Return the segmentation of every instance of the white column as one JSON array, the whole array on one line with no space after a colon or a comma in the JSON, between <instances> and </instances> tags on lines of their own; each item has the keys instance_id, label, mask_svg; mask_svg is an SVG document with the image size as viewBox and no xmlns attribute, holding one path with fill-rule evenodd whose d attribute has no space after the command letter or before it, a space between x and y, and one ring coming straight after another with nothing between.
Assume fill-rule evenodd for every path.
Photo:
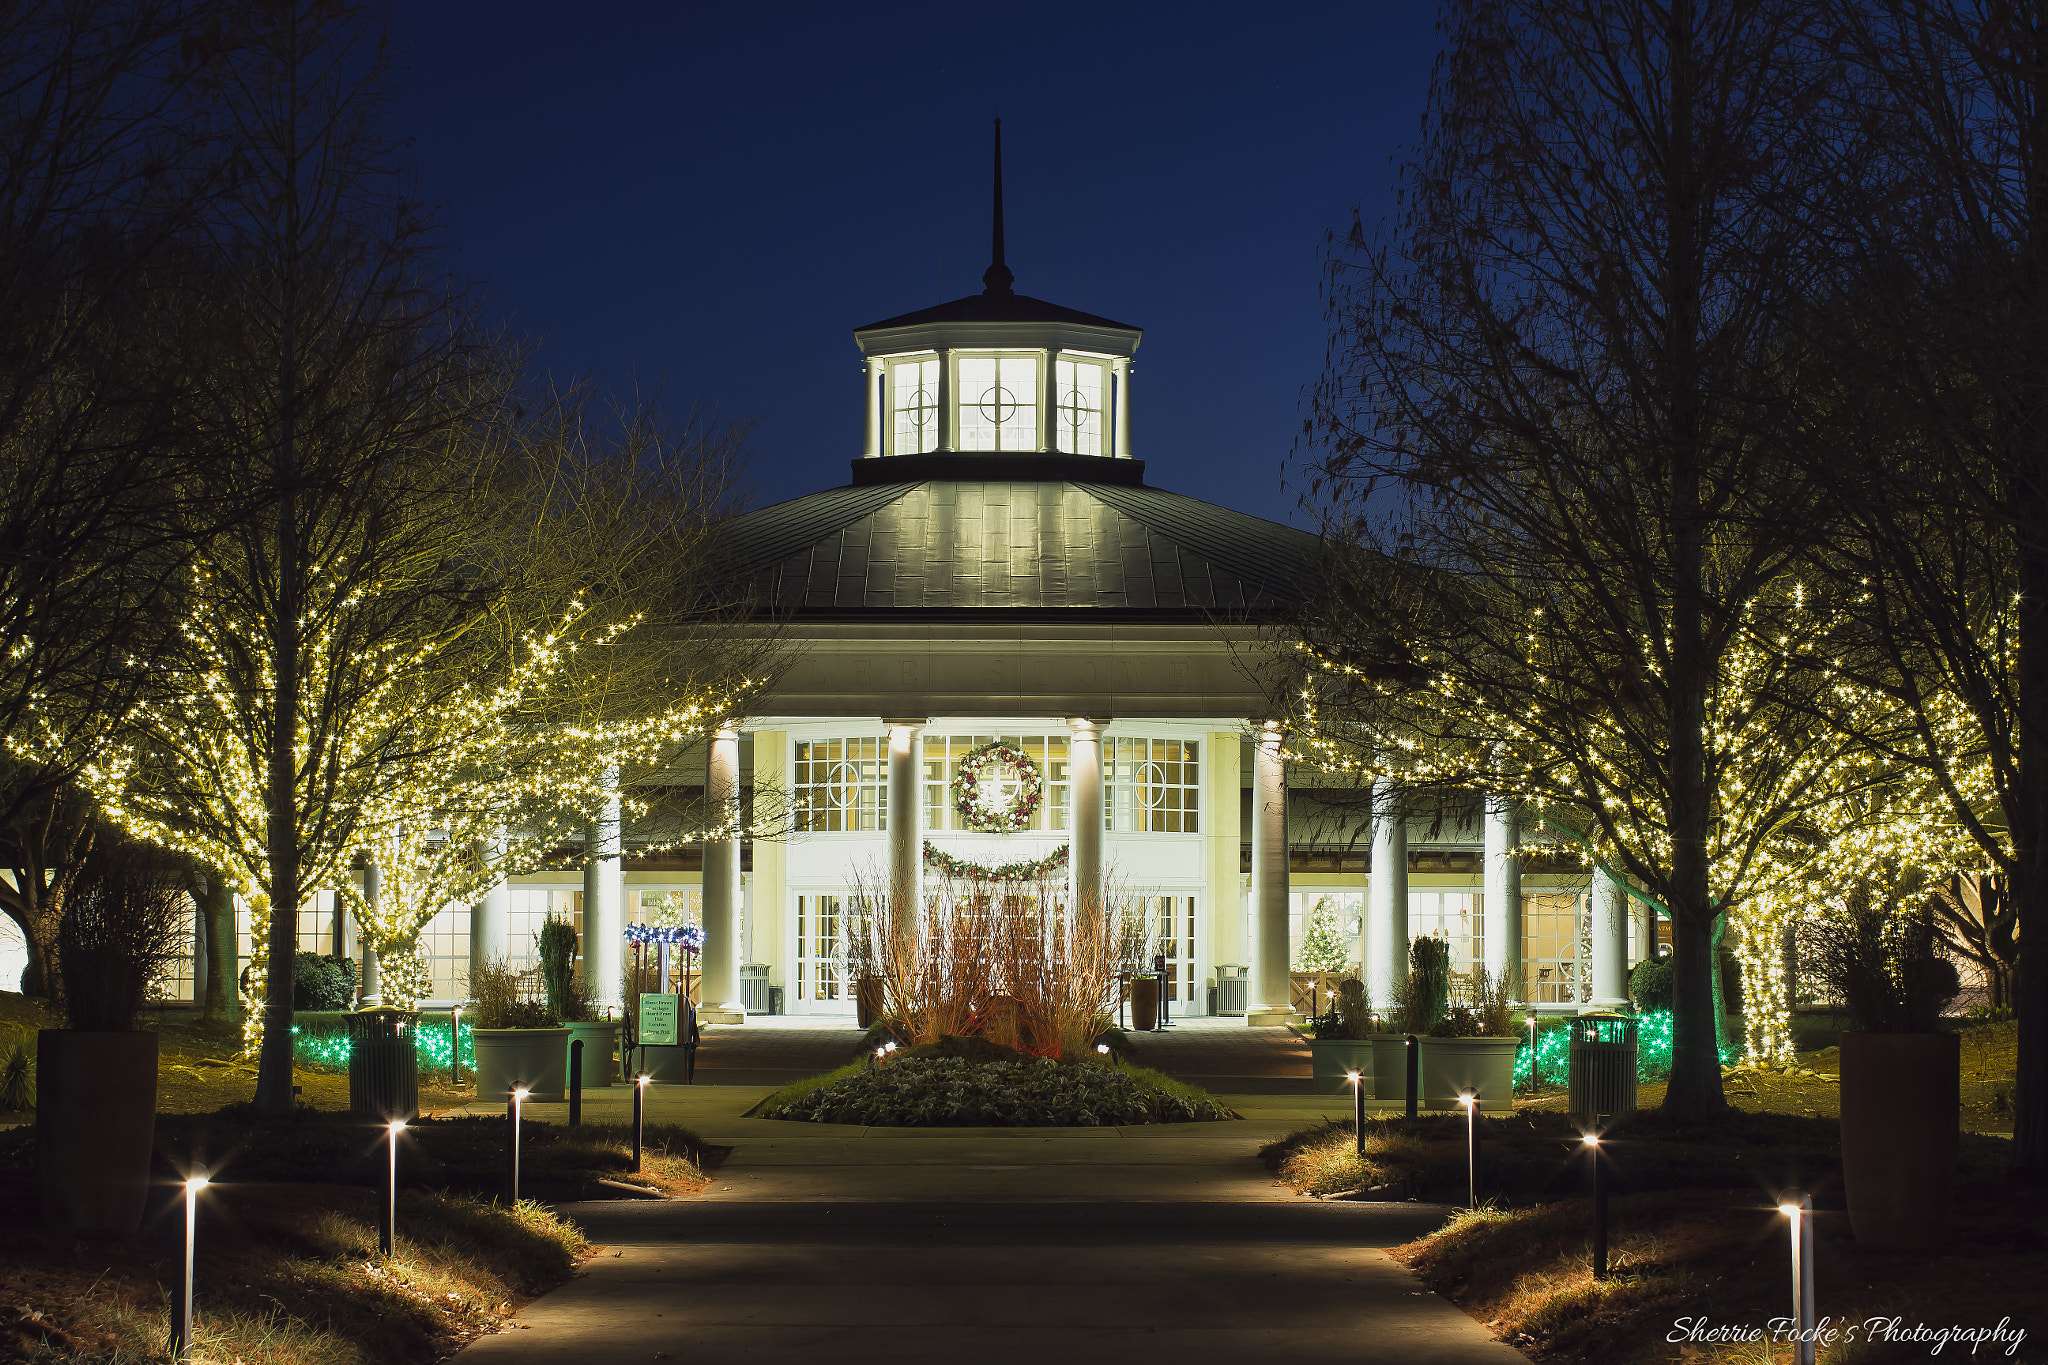
<instances>
[{"instance_id":1,"label":"white column","mask_svg":"<svg viewBox=\"0 0 2048 1365\"><path fill-rule=\"evenodd\" d=\"M1645 900L1631 898L1631 912L1636 922L1636 939L1631 958L1632 963L1655 957L1657 948L1657 918L1655 909Z\"/></svg>"},{"instance_id":2,"label":"white column","mask_svg":"<svg viewBox=\"0 0 2048 1365\"><path fill-rule=\"evenodd\" d=\"M882 452L881 434L883 402L881 388L886 371L883 361L878 358L869 358L866 363L866 424L863 455L868 458L880 456Z\"/></svg>"},{"instance_id":3,"label":"white column","mask_svg":"<svg viewBox=\"0 0 2048 1365\"><path fill-rule=\"evenodd\" d=\"M362 1006L368 1008L382 1005L379 957L369 936L362 934L359 938L360 953L359 994ZM365 864L362 876L363 899L373 914L379 902L381 878L380 868L373 862Z\"/></svg>"},{"instance_id":4,"label":"white column","mask_svg":"<svg viewBox=\"0 0 2048 1365\"><path fill-rule=\"evenodd\" d=\"M1041 377L1040 390L1042 404L1041 417L1041 449L1047 453L1058 453L1055 415L1057 410L1056 371L1057 350L1050 349L1043 353L1041 362L1044 366L1044 373Z\"/></svg>"},{"instance_id":5,"label":"white column","mask_svg":"<svg viewBox=\"0 0 2048 1365\"><path fill-rule=\"evenodd\" d=\"M1072 898L1075 907L1105 918L1103 862L1104 800L1101 718L1069 718L1071 733L1069 772Z\"/></svg>"},{"instance_id":6,"label":"white column","mask_svg":"<svg viewBox=\"0 0 2048 1365\"><path fill-rule=\"evenodd\" d=\"M889 873L888 933L897 936L908 932L918 923L918 908L921 903L922 815L918 778L918 737L924 718L912 719L886 719L889 745L887 774Z\"/></svg>"},{"instance_id":7,"label":"white column","mask_svg":"<svg viewBox=\"0 0 2048 1365\"><path fill-rule=\"evenodd\" d=\"M722 830L731 830L730 837L706 839L703 862L703 925L707 939L702 956L704 1017L714 1022L743 1022L744 1012L739 993L740 862L741 844L738 834L740 785L739 731L736 725L721 726L710 739L706 786L707 818Z\"/></svg>"},{"instance_id":8,"label":"white column","mask_svg":"<svg viewBox=\"0 0 2048 1365\"><path fill-rule=\"evenodd\" d=\"M1374 1010L1383 1012L1393 1000L1398 983L1405 981L1408 971L1408 875L1406 814L1392 785L1384 779L1376 786L1372 827L1372 848L1367 900L1366 948L1367 989Z\"/></svg>"},{"instance_id":9,"label":"white column","mask_svg":"<svg viewBox=\"0 0 2048 1365\"><path fill-rule=\"evenodd\" d=\"M623 905L621 803L618 791L618 772L615 767L606 774L608 794L598 819L586 828L585 844L583 946L583 988L593 1007L616 1010L624 1006L623 949L624 915Z\"/></svg>"},{"instance_id":10,"label":"white column","mask_svg":"<svg viewBox=\"0 0 2048 1365\"><path fill-rule=\"evenodd\" d=\"M1507 981L1510 1000L1523 1001L1522 904L1520 860L1514 851L1518 832L1515 804L1506 798L1488 797L1486 802L1484 888L1485 969L1495 981Z\"/></svg>"},{"instance_id":11,"label":"white column","mask_svg":"<svg viewBox=\"0 0 2048 1365\"><path fill-rule=\"evenodd\" d=\"M1133 363L1127 358L1114 362L1114 373L1116 396L1115 429L1115 444L1114 457L1119 458L1131 458L1130 386Z\"/></svg>"},{"instance_id":12,"label":"white column","mask_svg":"<svg viewBox=\"0 0 2048 1365\"><path fill-rule=\"evenodd\" d=\"M511 901L509 884L501 878L489 888L482 899L471 906L469 963L472 977L491 963L507 959ZM478 856L490 863L502 865L506 848L506 838L501 832L490 841L479 841Z\"/></svg>"},{"instance_id":13,"label":"white column","mask_svg":"<svg viewBox=\"0 0 2048 1365\"><path fill-rule=\"evenodd\" d=\"M1627 1004L1627 936L1628 896L1622 885L1603 869L1596 867L1593 873L1592 923L1593 927L1591 1004L1596 1008L1621 1008Z\"/></svg>"},{"instance_id":14,"label":"white column","mask_svg":"<svg viewBox=\"0 0 2048 1365\"><path fill-rule=\"evenodd\" d=\"M1252 874L1254 960L1247 1025L1258 1026L1281 1022L1292 1014L1288 921L1289 881L1287 834L1287 800L1283 751L1285 731L1277 722L1263 722L1254 735Z\"/></svg>"}]
</instances>

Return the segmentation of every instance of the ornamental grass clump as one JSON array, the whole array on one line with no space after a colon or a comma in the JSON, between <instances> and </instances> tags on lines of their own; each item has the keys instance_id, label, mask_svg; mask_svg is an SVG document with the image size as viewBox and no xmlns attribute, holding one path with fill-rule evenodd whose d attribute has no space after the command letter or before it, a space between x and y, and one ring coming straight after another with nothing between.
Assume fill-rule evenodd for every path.
<instances>
[{"instance_id":1,"label":"ornamental grass clump","mask_svg":"<svg viewBox=\"0 0 2048 1365\"><path fill-rule=\"evenodd\" d=\"M853 1071L788 1100L773 1102L759 1113L763 1118L883 1126L1098 1126L1224 1120L1233 1116L1205 1093L1132 1067L1087 1063L1064 1063L1048 1058L978 1064L962 1057L906 1057L887 1065Z\"/></svg>"},{"instance_id":2,"label":"ornamental grass clump","mask_svg":"<svg viewBox=\"0 0 2048 1365\"><path fill-rule=\"evenodd\" d=\"M1806 924L1800 932L1801 964L1845 1006L1857 1031L1873 1033L1931 1033L1939 1030L1942 1013L1960 990L1957 968L1938 952L1935 926L1925 910L1900 913L1873 897L1851 899L1839 916Z\"/></svg>"},{"instance_id":3,"label":"ornamental grass clump","mask_svg":"<svg viewBox=\"0 0 2048 1365\"><path fill-rule=\"evenodd\" d=\"M190 905L180 871L163 851L103 831L68 892L56 936L66 1018L71 1029L90 1031L124 1031L132 1029L137 1014L160 974L183 953Z\"/></svg>"}]
</instances>

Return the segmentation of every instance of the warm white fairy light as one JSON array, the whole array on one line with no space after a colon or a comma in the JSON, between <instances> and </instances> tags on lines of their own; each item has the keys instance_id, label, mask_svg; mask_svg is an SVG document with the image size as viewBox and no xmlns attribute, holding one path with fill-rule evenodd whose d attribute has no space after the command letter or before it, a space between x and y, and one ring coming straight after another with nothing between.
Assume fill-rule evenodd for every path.
<instances>
[{"instance_id":1,"label":"warm white fairy light","mask_svg":"<svg viewBox=\"0 0 2048 1365\"><path fill-rule=\"evenodd\" d=\"M1747 1048L1755 1060L1787 1060L1792 1053L1782 931L1862 883L1893 880L1909 869L1942 876L1979 860L1933 772L1943 770L1978 809L1991 808L1994 776L1969 714L1940 696L1923 701L1924 734L1909 707L1851 678L1831 649L1839 621L1823 616L1800 583L1787 581L1747 603L1740 629L1719 655L1720 670L1707 700L1704 746L1712 780L1708 884L1718 903L1728 906L1748 1003ZM1321 770L1425 786L1486 790L1517 801L1582 861L1625 873L1631 867L1670 868L1672 845L1661 806L1636 774L1656 739L1629 730L1638 719L1592 703L1602 692L1568 686L1578 653L1565 625L1570 613L1547 615L1540 606L1527 608L1528 629L1516 633L1521 658L1499 660L1501 684L1474 686L1464 670L1414 647L1405 661L1428 686L1400 685L1305 639L1294 643L1306 677L1287 719L1287 758ZM1646 688L1658 684L1667 650L1641 638L1632 662Z\"/></svg>"},{"instance_id":2,"label":"warm white fairy light","mask_svg":"<svg viewBox=\"0 0 2048 1365\"><path fill-rule=\"evenodd\" d=\"M386 1002L410 1005L429 990L418 936L448 903L475 899L504 876L539 865L548 849L577 840L620 769L653 764L740 709L759 681L744 677L683 689L688 695L655 710L613 717L578 714L591 670L577 661L582 649L621 645L640 619L596 626L583 602L571 602L551 631L522 637L498 676L480 679L458 673L460 641L444 637L356 652L339 624L374 599L375 589L359 588L304 618L300 696L341 714L316 757L305 705L300 708L296 751L302 809L331 787L301 822L299 885L305 895L331 887L349 901L379 957ZM261 622L232 615L203 565L194 577L194 610L182 629L193 662L182 687L147 702L131 717L132 740L101 755L83 777L111 815L143 837L192 854L226 875L249 903L252 935L246 1038L252 1045L260 1029L272 902L265 802L268 727L275 691L269 636ZM382 875L377 907L365 905L350 870L359 856L376 862ZM509 834L500 847L478 853L501 829Z\"/></svg>"}]
</instances>

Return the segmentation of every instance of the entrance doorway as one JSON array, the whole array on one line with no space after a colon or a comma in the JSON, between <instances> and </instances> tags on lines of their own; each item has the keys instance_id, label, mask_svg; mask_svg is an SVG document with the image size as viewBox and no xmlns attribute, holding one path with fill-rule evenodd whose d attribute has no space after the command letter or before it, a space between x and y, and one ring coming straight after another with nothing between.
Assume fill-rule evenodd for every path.
<instances>
[{"instance_id":1,"label":"entrance doorway","mask_svg":"<svg viewBox=\"0 0 2048 1365\"><path fill-rule=\"evenodd\" d=\"M795 923L794 998L788 1011L793 1014L851 1014L855 1012L854 985L846 976L843 962L845 918L854 898L836 893L797 892L795 896Z\"/></svg>"},{"instance_id":2,"label":"entrance doorway","mask_svg":"<svg viewBox=\"0 0 2048 1365\"><path fill-rule=\"evenodd\" d=\"M1165 998L1184 1013L1194 1013L1196 982L1196 921L1198 896L1187 893L1156 893L1135 897L1134 909L1143 917L1147 939L1151 945L1146 956L1158 955L1164 957L1166 970Z\"/></svg>"}]
</instances>

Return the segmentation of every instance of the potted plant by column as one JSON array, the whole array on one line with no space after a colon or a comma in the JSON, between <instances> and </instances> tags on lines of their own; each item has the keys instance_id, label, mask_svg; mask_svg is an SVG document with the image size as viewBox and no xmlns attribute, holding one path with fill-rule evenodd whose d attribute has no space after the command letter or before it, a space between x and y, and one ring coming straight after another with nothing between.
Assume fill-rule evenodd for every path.
<instances>
[{"instance_id":1,"label":"potted plant by column","mask_svg":"<svg viewBox=\"0 0 2048 1365\"><path fill-rule=\"evenodd\" d=\"M857 1026L863 1030L869 1029L885 1012L885 989L874 945L872 917L864 914L845 916L845 941L842 947L842 958L846 974L854 983Z\"/></svg>"},{"instance_id":2,"label":"potted plant by column","mask_svg":"<svg viewBox=\"0 0 2048 1365\"><path fill-rule=\"evenodd\" d=\"M1522 1040L1514 1026L1503 984L1494 982L1483 966L1473 970L1473 1006L1451 1006L1420 1038L1421 1103L1427 1108L1455 1108L1461 1095L1474 1094L1483 1108L1502 1112L1512 1107L1515 1059Z\"/></svg>"},{"instance_id":3,"label":"potted plant by column","mask_svg":"<svg viewBox=\"0 0 2048 1365\"><path fill-rule=\"evenodd\" d=\"M1312 1020L1309 1044L1312 1056L1312 1088L1319 1093L1342 1093L1348 1091L1350 1073L1360 1074L1362 1085L1373 1085L1375 1059L1372 1038L1373 1023L1363 982L1352 979L1341 980L1326 1012Z\"/></svg>"},{"instance_id":4,"label":"potted plant by column","mask_svg":"<svg viewBox=\"0 0 2048 1365\"><path fill-rule=\"evenodd\" d=\"M545 1002L523 999L517 977L503 960L495 960L472 972L468 987L474 1002L472 1040L475 1056L476 1092L479 1102L500 1099L516 1088L526 1088L532 1100L561 1101L565 1091L568 1030L562 1027Z\"/></svg>"},{"instance_id":5,"label":"potted plant by column","mask_svg":"<svg viewBox=\"0 0 2048 1365\"><path fill-rule=\"evenodd\" d=\"M56 934L56 967L68 1028L40 1030L38 1041L37 1147L42 1215L53 1226L78 1231L132 1234L140 1227L149 1183L158 1067L158 1035L134 1025L153 979L183 951L181 874L166 855L104 829L69 889Z\"/></svg>"},{"instance_id":6,"label":"potted plant by column","mask_svg":"<svg viewBox=\"0 0 2048 1365\"><path fill-rule=\"evenodd\" d=\"M1852 898L1840 916L1806 926L1801 935L1802 970L1823 984L1848 1013L1852 1028L1841 1033L1839 1065L1844 1186L1853 1232L1859 1242L1890 1249L1923 1248L1941 1243L1949 1227L1959 1138L1959 1038L1940 1028L1942 1012L1960 988L1955 967L1937 953L1934 924L1924 909L1902 911L1867 893Z\"/></svg>"},{"instance_id":7,"label":"potted plant by column","mask_svg":"<svg viewBox=\"0 0 2048 1365\"><path fill-rule=\"evenodd\" d=\"M1376 1098L1385 1100L1407 1099L1407 1037L1427 1033L1447 1010L1450 984L1448 944L1432 936L1421 936L1411 943L1409 973L1397 980L1385 1022L1391 1031L1372 1035Z\"/></svg>"},{"instance_id":8,"label":"potted plant by column","mask_svg":"<svg viewBox=\"0 0 2048 1365\"><path fill-rule=\"evenodd\" d=\"M576 965L578 941L573 924L566 919L549 915L536 935L536 945L548 1010L565 1028L564 1065L566 1069L575 1041L583 1041L580 1084L585 1090L610 1086L616 1076L616 1058L620 1021L595 1017Z\"/></svg>"}]
</instances>

